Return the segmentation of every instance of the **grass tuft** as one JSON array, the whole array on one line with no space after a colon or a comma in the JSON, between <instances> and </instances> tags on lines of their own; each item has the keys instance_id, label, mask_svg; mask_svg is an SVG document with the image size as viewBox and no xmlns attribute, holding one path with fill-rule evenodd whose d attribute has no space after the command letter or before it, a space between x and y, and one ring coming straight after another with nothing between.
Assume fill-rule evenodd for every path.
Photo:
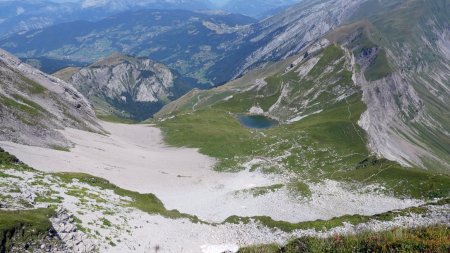
<instances>
[{"instance_id":1,"label":"grass tuft","mask_svg":"<svg viewBox=\"0 0 450 253\"><path fill-rule=\"evenodd\" d=\"M331 237L322 239L315 237L302 237L289 242L286 246L268 245L262 245L243 248L239 250L239 253L300 253L306 252L310 253L333 252L427 252L446 253L450 247L450 233L448 227L440 226L435 226L424 228L413 228L409 229L397 228L392 230L380 232L365 232L360 234L343 236L341 235L335 235Z\"/></svg>"}]
</instances>

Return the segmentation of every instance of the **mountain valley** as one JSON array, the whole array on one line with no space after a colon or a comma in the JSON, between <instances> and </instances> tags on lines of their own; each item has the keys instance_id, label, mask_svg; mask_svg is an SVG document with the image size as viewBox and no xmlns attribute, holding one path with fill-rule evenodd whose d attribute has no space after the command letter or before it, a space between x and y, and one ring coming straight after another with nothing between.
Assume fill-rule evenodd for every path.
<instances>
[{"instance_id":1,"label":"mountain valley","mask_svg":"<svg viewBox=\"0 0 450 253\"><path fill-rule=\"evenodd\" d=\"M260 1L261 10L267 4L269 13L247 13L245 4L232 1L223 7L261 19L219 11L198 11L213 6L205 1L191 2L195 7L174 8L170 7L141 8L138 1L84 1L84 7L111 8L111 15L97 20L76 20L0 37L0 57L0 252L133 252L270 253L283 252L447 252L449 246L450 202L450 0L304 0L297 3L290 1ZM35 68L58 70L50 75ZM163 1L176 5L185 1Z\"/></svg>"}]
</instances>

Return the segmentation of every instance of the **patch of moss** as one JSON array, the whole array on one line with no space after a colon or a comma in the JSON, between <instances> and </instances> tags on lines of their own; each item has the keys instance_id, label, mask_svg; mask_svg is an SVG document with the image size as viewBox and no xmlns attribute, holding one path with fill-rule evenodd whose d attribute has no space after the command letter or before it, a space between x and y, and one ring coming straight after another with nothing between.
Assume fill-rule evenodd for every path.
<instances>
[{"instance_id":1,"label":"patch of moss","mask_svg":"<svg viewBox=\"0 0 450 253\"><path fill-rule=\"evenodd\" d=\"M296 182L295 181L289 184L288 183L288 188L295 193L300 195L301 196L306 198L310 198L312 194L310 189L308 185L303 182L300 181Z\"/></svg>"},{"instance_id":2,"label":"patch of moss","mask_svg":"<svg viewBox=\"0 0 450 253\"><path fill-rule=\"evenodd\" d=\"M14 108L19 111L22 112L26 113L31 116L38 116L39 114L39 110L34 107L29 105L25 103L20 103L16 101L13 99L6 97L2 97L1 96L0 101L3 105L7 107Z\"/></svg>"},{"instance_id":3,"label":"patch of moss","mask_svg":"<svg viewBox=\"0 0 450 253\"><path fill-rule=\"evenodd\" d=\"M364 73L366 80L371 81L373 81L381 79L391 74L392 73L392 69L390 66L385 50L381 49L377 54L374 60L370 66L366 69Z\"/></svg>"},{"instance_id":4,"label":"patch of moss","mask_svg":"<svg viewBox=\"0 0 450 253\"><path fill-rule=\"evenodd\" d=\"M66 152L70 152L70 148L56 145L54 145L53 144L52 149L59 151Z\"/></svg>"},{"instance_id":5,"label":"patch of moss","mask_svg":"<svg viewBox=\"0 0 450 253\"><path fill-rule=\"evenodd\" d=\"M52 204L58 203L62 203L63 199L62 197L58 196L59 197L45 196L37 196L34 201L37 203L54 203Z\"/></svg>"},{"instance_id":6,"label":"patch of moss","mask_svg":"<svg viewBox=\"0 0 450 253\"><path fill-rule=\"evenodd\" d=\"M274 192L284 187L284 185L282 184L276 184L272 185L263 187L256 187L246 190L243 191L248 192L250 193L255 197L267 194L273 192Z\"/></svg>"},{"instance_id":7,"label":"patch of moss","mask_svg":"<svg viewBox=\"0 0 450 253\"><path fill-rule=\"evenodd\" d=\"M43 86L32 80L24 76L21 76L22 80L23 81L28 85L27 88L30 93L34 95L39 94L43 94L47 89L43 87Z\"/></svg>"},{"instance_id":8,"label":"patch of moss","mask_svg":"<svg viewBox=\"0 0 450 253\"><path fill-rule=\"evenodd\" d=\"M112 225L112 224L109 220L105 218L101 218L100 220L103 226L107 227L111 227Z\"/></svg>"}]
</instances>

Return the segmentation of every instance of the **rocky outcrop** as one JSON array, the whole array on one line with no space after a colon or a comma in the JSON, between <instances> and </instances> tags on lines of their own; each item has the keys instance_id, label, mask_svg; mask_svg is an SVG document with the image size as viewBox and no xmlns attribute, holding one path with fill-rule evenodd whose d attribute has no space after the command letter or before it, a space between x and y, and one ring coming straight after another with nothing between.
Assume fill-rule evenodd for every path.
<instances>
[{"instance_id":1,"label":"rocky outcrop","mask_svg":"<svg viewBox=\"0 0 450 253\"><path fill-rule=\"evenodd\" d=\"M23 63L19 59L0 49L0 102L0 140L9 141L31 145L51 147L66 147L72 145L56 130L70 127L90 131L99 132L103 131L101 127L97 122L94 112L88 101L73 86L54 77L35 69L28 65Z\"/></svg>"},{"instance_id":2,"label":"rocky outcrop","mask_svg":"<svg viewBox=\"0 0 450 253\"><path fill-rule=\"evenodd\" d=\"M75 224L73 216L69 214L63 209L58 209L56 216L50 219L52 223L53 227L56 232L58 236L64 244L67 249L71 252L81 253L85 253L94 252L96 249L96 243L92 240L84 233L78 230Z\"/></svg>"},{"instance_id":3,"label":"rocky outcrop","mask_svg":"<svg viewBox=\"0 0 450 253\"><path fill-rule=\"evenodd\" d=\"M93 102L95 109L102 114L115 114L124 117L141 120L149 118L163 106L166 102L175 97L184 89L183 84L179 77L168 68L162 64L154 62L147 58L136 58L119 54L113 54L113 55L80 70L67 79L71 83L82 93Z\"/></svg>"},{"instance_id":4,"label":"rocky outcrop","mask_svg":"<svg viewBox=\"0 0 450 253\"><path fill-rule=\"evenodd\" d=\"M155 63L148 59L139 59L117 54L115 54L110 57L93 64L86 68L82 68L70 78L70 82L78 89L86 93L90 97L100 94L105 97L126 102L128 98L137 102L156 102L172 95L170 91L174 84L174 76L168 68L161 64Z\"/></svg>"}]
</instances>

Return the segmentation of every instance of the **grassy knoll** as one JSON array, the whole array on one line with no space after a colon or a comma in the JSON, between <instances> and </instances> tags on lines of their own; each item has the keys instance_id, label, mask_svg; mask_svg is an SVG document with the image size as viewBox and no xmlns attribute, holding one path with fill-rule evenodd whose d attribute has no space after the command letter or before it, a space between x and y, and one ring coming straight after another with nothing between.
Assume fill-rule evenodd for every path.
<instances>
[{"instance_id":1,"label":"grassy knoll","mask_svg":"<svg viewBox=\"0 0 450 253\"><path fill-rule=\"evenodd\" d=\"M243 248L238 252L243 253L293 253L308 252L312 253L319 252L437 252L447 252L450 247L450 231L448 227L436 226L435 227L421 228L403 229L399 228L388 231L380 232L365 232L360 234L343 236L338 235L324 239L312 237L304 237L293 240L284 246L273 245L262 245Z\"/></svg>"},{"instance_id":2,"label":"grassy knoll","mask_svg":"<svg viewBox=\"0 0 450 253\"><path fill-rule=\"evenodd\" d=\"M14 244L33 242L38 241L47 236L52 227L52 223L48 219L56 212L52 209L34 209L36 210L14 211L4 211L0 210L0 252L9 252Z\"/></svg>"}]
</instances>

